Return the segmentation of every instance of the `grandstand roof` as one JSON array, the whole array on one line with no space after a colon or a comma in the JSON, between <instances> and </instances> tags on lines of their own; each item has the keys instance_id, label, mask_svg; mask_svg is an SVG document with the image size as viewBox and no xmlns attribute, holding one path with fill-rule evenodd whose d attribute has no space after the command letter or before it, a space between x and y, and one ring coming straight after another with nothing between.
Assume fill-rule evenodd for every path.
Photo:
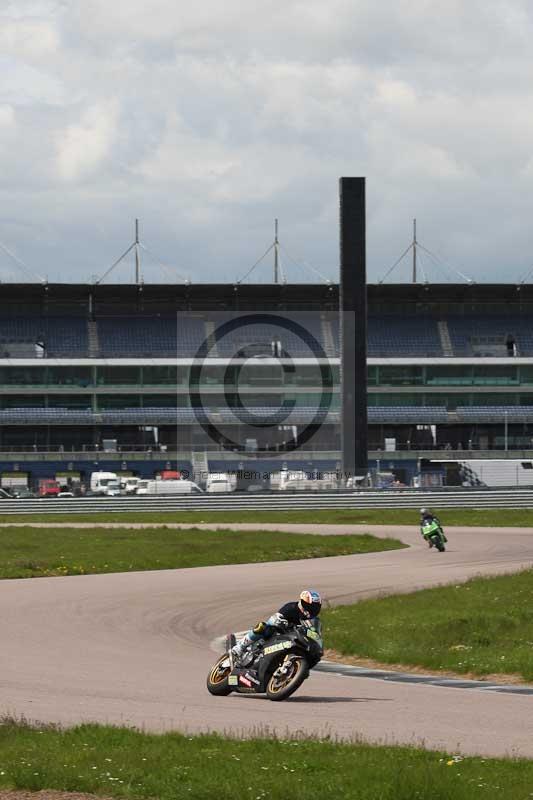
<instances>
[{"instance_id":1,"label":"grandstand roof","mask_svg":"<svg viewBox=\"0 0 533 800\"><path fill-rule=\"evenodd\" d=\"M95 313L136 313L171 310L176 308L210 310L281 308L287 307L304 309L338 307L339 286L335 284L154 284L102 284L98 285L58 283L32 284L3 283L0 308L16 313L18 305L27 311L48 309L65 313L85 313L91 302ZM509 305L533 308L533 285L482 283L404 284L368 284L369 310L390 311L428 309L445 304L472 311L500 307L508 310Z\"/></svg>"}]
</instances>

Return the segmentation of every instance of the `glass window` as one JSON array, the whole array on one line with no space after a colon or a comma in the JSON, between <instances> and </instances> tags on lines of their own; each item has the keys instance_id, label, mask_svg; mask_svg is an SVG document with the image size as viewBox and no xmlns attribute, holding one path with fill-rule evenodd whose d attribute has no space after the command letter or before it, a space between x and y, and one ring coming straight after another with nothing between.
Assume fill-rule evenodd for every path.
<instances>
[{"instance_id":1,"label":"glass window","mask_svg":"<svg viewBox=\"0 0 533 800\"><path fill-rule=\"evenodd\" d=\"M403 365L389 366L383 365L379 367L379 384L384 386L388 385L392 386L407 385L407 386L420 385L423 383L423 371L421 366Z\"/></svg>"},{"instance_id":2,"label":"glass window","mask_svg":"<svg viewBox=\"0 0 533 800\"><path fill-rule=\"evenodd\" d=\"M24 395L20 396L12 395L4 395L2 399L2 407L7 409L10 408L43 408L45 405L45 397L41 395Z\"/></svg>"},{"instance_id":3,"label":"glass window","mask_svg":"<svg viewBox=\"0 0 533 800\"><path fill-rule=\"evenodd\" d=\"M424 396L426 406L445 406L449 410L454 410L459 406L467 406L471 405L471 395L466 393L445 392L441 393L426 393Z\"/></svg>"},{"instance_id":4,"label":"glass window","mask_svg":"<svg viewBox=\"0 0 533 800\"><path fill-rule=\"evenodd\" d=\"M140 368L136 366L114 366L110 367L97 367L97 381L99 385L129 385L140 386Z\"/></svg>"},{"instance_id":5,"label":"glass window","mask_svg":"<svg viewBox=\"0 0 533 800\"><path fill-rule=\"evenodd\" d=\"M0 381L2 385L19 386L26 386L45 385L45 367L2 367L0 370Z\"/></svg>"},{"instance_id":6,"label":"glass window","mask_svg":"<svg viewBox=\"0 0 533 800\"><path fill-rule=\"evenodd\" d=\"M473 369L473 379L475 385L513 385L518 383L518 371L516 365L476 365Z\"/></svg>"},{"instance_id":7,"label":"glass window","mask_svg":"<svg viewBox=\"0 0 533 800\"><path fill-rule=\"evenodd\" d=\"M170 385L177 385L178 381L178 367L171 365L162 365L160 366L146 366L142 368L143 381L143 385L149 386ZM182 383L185 378L186 370L180 367L180 378L179 382Z\"/></svg>"},{"instance_id":8,"label":"glass window","mask_svg":"<svg viewBox=\"0 0 533 800\"><path fill-rule=\"evenodd\" d=\"M285 374L290 380L294 377L298 378L298 373L303 368L295 367L293 371L289 366L289 370L285 372L280 364L262 365L255 360L250 360L242 366L242 370L235 369L234 375L238 380L239 386L283 386Z\"/></svg>"},{"instance_id":9,"label":"glass window","mask_svg":"<svg viewBox=\"0 0 533 800\"><path fill-rule=\"evenodd\" d=\"M533 365L521 365L519 368L520 383L528 385L529 384L533 384Z\"/></svg>"},{"instance_id":10,"label":"glass window","mask_svg":"<svg viewBox=\"0 0 533 800\"><path fill-rule=\"evenodd\" d=\"M446 386L461 385L471 385L472 381L472 367L468 365L448 365L444 366L426 366L426 385L442 385Z\"/></svg>"},{"instance_id":11,"label":"glass window","mask_svg":"<svg viewBox=\"0 0 533 800\"><path fill-rule=\"evenodd\" d=\"M92 367L79 366L63 367L48 367L47 372L47 384L53 386L63 386L84 387L92 385Z\"/></svg>"},{"instance_id":12,"label":"glass window","mask_svg":"<svg viewBox=\"0 0 533 800\"><path fill-rule=\"evenodd\" d=\"M91 407L91 400L90 395L81 393L77 395L51 394L48 397L48 407L51 408L86 409Z\"/></svg>"},{"instance_id":13,"label":"glass window","mask_svg":"<svg viewBox=\"0 0 533 800\"><path fill-rule=\"evenodd\" d=\"M118 394L114 395L97 395L98 410L108 410L128 408L139 408L141 404L139 395L121 395Z\"/></svg>"},{"instance_id":14,"label":"glass window","mask_svg":"<svg viewBox=\"0 0 533 800\"><path fill-rule=\"evenodd\" d=\"M517 394L510 394L506 393L498 394L480 392L472 396L472 405L477 406L500 406L517 405Z\"/></svg>"},{"instance_id":15,"label":"glass window","mask_svg":"<svg viewBox=\"0 0 533 800\"><path fill-rule=\"evenodd\" d=\"M227 385L234 385L234 371L235 367L231 365L228 366L224 365L211 366L200 364L201 369L196 369L197 365L195 365L195 379L199 379L201 386L217 386L222 388L225 380ZM187 382L191 383L192 368L186 368L189 370L187 376ZM197 382L190 385L198 386Z\"/></svg>"},{"instance_id":16,"label":"glass window","mask_svg":"<svg viewBox=\"0 0 533 800\"><path fill-rule=\"evenodd\" d=\"M179 396L175 394L165 395L150 395L142 395L142 406L145 408L155 407L153 408L176 408L177 405L183 407L187 405L188 397L184 394Z\"/></svg>"},{"instance_id":17,"label":"glass window","mask_svg":"<svg viewBox=\"0 0 533 800\"><path fill-rule=\"evenodd\" d=\"M367 404L374 406L423 406L423 395L416 393L394 393L384 392L382 393L371 393L368 395L369 403Z\"/></svg>"}]
</instances>

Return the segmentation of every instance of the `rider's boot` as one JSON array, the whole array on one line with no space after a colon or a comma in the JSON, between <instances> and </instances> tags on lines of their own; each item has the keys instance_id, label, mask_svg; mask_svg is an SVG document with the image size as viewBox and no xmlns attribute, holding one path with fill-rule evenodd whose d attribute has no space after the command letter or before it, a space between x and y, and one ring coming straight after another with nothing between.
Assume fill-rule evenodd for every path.
<instances>
[{"instance_id":1,"label":"rider's boot","mask_svg":"<svg viewBox=\"0 0 533 800\"><path fill-rule=\"evenodd\" d=\"M231 650L232 655L235 662L239 662L254 640L248 632Z\"/></svg>"}]
</instances>

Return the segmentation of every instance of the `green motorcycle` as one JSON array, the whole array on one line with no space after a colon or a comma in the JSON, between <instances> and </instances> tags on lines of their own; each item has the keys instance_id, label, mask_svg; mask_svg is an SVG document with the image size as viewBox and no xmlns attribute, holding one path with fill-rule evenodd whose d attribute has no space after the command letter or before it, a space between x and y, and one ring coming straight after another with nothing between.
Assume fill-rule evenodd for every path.
<instances>
[{"instance_id":1,"label":"green motorcycle","mask_svg":"<svg viewBox=\"0 0 533 800\"><path fill-rule=\"evenodd\" d=\"M439 523L435 520L431 521L427 520L422 525L422 533L425 539L430 543L430 547L435 546L439 552L445 552L445 544L447 540Z\"/></svg>"}]
</instances>

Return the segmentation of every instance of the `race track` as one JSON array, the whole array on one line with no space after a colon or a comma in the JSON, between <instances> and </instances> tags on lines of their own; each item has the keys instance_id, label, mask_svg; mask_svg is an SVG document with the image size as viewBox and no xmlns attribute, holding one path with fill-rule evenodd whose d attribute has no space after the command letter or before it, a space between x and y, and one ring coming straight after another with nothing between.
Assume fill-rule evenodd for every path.
<instances>
[{"instance_id":1,"label":"race track","mask_svg":"<svg viewBox=\"0 0 533 800\"><path fill-rule=\"evenodd\" d=\"M533 529L449 529L449 550L443 555L428 549L413 529L398 527L345 526L260 525L264 528L327 533L370 531L378 535L393 535L412 545L409 549L372 554L301 561L151 572L0 581L0 714L68 724L91 721L133 725L148 730L222 731L248 734L258 732L325 734L386 742L416 743L453 752L533 756L533 697L484 691L390 682L315 672L291 701L276 704L251 696L211 697L205 689L205 676L215 657L209 643L222 633L247 627L307 586L317 587L333 603L349 603L366 596L465 580L470 576L514 571L533 565Z\"/></svg>"}]
</instances>

